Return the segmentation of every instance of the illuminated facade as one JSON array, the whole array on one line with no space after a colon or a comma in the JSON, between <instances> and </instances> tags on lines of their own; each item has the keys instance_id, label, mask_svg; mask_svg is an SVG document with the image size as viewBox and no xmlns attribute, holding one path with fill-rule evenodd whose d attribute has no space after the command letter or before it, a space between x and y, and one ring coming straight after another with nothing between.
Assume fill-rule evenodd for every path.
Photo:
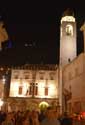
<instances>
[{"instance_id":1,"label":"illuminated facade","mask_svg":"<svg viewBox=\"0 0 85 125\"><path fill-rule=\"evenodd\" d=\"M67 106L67 110L72 113L79 113L83 111L85 111L85 53L82 53L70 63L63 68L63 82L64 86L63 90L67 90L67 94L70 94L66 96L66 98L68 100L64 100L67 101ZM68 96L70 97L67 98L67 96Z\"/></svg>"},{"instance_id":2,"label":"illuminated facade","mask_svg":"<svg viewBox=\"0 0 85 125\"><path fill-rule=\"evenodd\" d=\"M11 102L16 104L15 110L19 109L20 107L22 108L20 105L19 107L17 103L19 103L18 101L21 100L21 101L25 100L27 107L31 107L29 105L33 103L34 103L33 105L37 104L37 105L39 109L39 104L42 102L46 102L50 105L54 105L57 106L59 100L58 87L59 89L58 80L58 70L57 65L36 65L38 64L33 65L29 64L31 65L27 65L22 68L22 67L18 69L12 69L10 85L9 99L7 100L10 100L9 103L10 108L12 108L10 102L13 101L15 102ZM16 101L17 99L19 100L17 101ZM26 106L25 107L26 109Z\"/></svg>"},{"instance_id":3,"label":"illuminated facade","mask_svg":"<svg viewBox=\"0 0 85 125\"><path fill-rule=\"evenodd\" d=\"M62 64L62 66L63 66L69 63L69 61L72 61L76 56L77 52L76 47L77 49L76 38L76 23L75 18L73 14L74 13L72 13L68 10L66 11L65 11L61 19L60 34L60 64Z\"/></svg>"},{"instance_id":4,"label":"illuminated facade","mask_svg":"<svg viewBox=\"0 0 85 125\"><path fill-rule=\"evenodd\" d=\"M9 96L12 97L31 97L46 98L57 98L58 96L58 90L57 92L58 87L57 74L57 72L53 71L37 70L39 71L36 70L32 71L34 70L29 70L29 69L27 70L12 70L11 81L10 88L10 92Z\"/></svg>"}]
</instances>

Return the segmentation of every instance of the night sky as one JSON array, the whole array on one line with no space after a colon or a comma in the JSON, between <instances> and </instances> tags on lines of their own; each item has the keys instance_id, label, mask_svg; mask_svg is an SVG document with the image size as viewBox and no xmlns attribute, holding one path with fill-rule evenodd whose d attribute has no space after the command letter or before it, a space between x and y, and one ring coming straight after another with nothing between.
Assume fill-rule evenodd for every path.
<instances>
[{"instance_id":1,"label":"night sky","mask_svg":"<svg viewBox=\"0 0 85 125\"><path fill-rule=\"evenodd\" d=\"M85 9L83 1L82 2L82 3L77 1L77 4L74 0L74 2L66 1L64 0L64 2L62 3L63 0L60 0L55 2L38 1L34 2L34 1L26 3L27 2L13 2L13 1L5 3L7 2L6 1L2 3L1 1L0 6L0 12L1 18L4 22L9 36L9 40L4 43L3 44L3 48L1 52L0 50L0 65L23 65L27 63L31 63L36 64L34 63L41 64L39 63L48 64L58 64L59 60L59 46L60 42L59 38L60 34L59 28L60 24L60 20L64 11L68 8L72 9L74 12L77 23L77 31L78 29L77 36L77 43L78 49L77 54L81 54L79 53L83 52L83 35L81 31L80 32L80 28L83 23L85 19Z\"/></svg>"}]
</instances>

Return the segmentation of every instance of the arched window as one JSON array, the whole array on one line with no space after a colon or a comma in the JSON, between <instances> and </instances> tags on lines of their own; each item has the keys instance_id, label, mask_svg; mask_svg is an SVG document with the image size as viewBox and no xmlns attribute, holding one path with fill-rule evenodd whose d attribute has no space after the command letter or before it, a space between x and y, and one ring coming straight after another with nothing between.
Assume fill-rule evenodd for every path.
<instances>
[{"instance_id":1,"label":"arched window","mask_svg":"<svg viewBox=\"0 0 85 125\"><path fill-rule=\"evenodd\" d=\"M66 26L66 34L72 36L73 34L73 29L72 24L71 26L70 24Z\"/></svg>"}]
</instances>

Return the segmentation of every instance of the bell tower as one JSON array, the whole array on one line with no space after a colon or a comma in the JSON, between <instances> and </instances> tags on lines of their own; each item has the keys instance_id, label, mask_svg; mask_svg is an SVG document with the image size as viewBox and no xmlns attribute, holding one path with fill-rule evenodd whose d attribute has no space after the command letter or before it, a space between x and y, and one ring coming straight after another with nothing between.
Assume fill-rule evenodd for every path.
<instances>
[{"instance_id":1,"label":"bell tower","mask_svg":"<svg viewBox=\"0 0 85 125\"><path fill-rule=\"evenodd\" d=\"M76 34L76 23L73 11L72 11L69 9L67 9L63 14L62 18L61 18L60 33L60 64L63 66L67 64L74 59L77 55L77 48L76 37L77 39Z\"/></svg>"}]
</instances>

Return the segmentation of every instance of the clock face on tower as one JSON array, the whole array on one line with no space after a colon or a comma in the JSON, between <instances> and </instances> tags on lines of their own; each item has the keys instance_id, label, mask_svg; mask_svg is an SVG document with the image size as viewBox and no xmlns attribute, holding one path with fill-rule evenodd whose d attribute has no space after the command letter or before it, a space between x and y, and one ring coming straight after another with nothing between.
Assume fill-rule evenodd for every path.
<instances>
[{"instance_id":1,"label":"clock face on tower","mask_svg":"<svg viewBox=\"0 0 85 125\"><path fill-rule=\"evenodd\" d=\"M73 29L72 25L68 24L67 26L66 24L66 35L71 36L73 36Z\"/></svg>"}]
</instances>

